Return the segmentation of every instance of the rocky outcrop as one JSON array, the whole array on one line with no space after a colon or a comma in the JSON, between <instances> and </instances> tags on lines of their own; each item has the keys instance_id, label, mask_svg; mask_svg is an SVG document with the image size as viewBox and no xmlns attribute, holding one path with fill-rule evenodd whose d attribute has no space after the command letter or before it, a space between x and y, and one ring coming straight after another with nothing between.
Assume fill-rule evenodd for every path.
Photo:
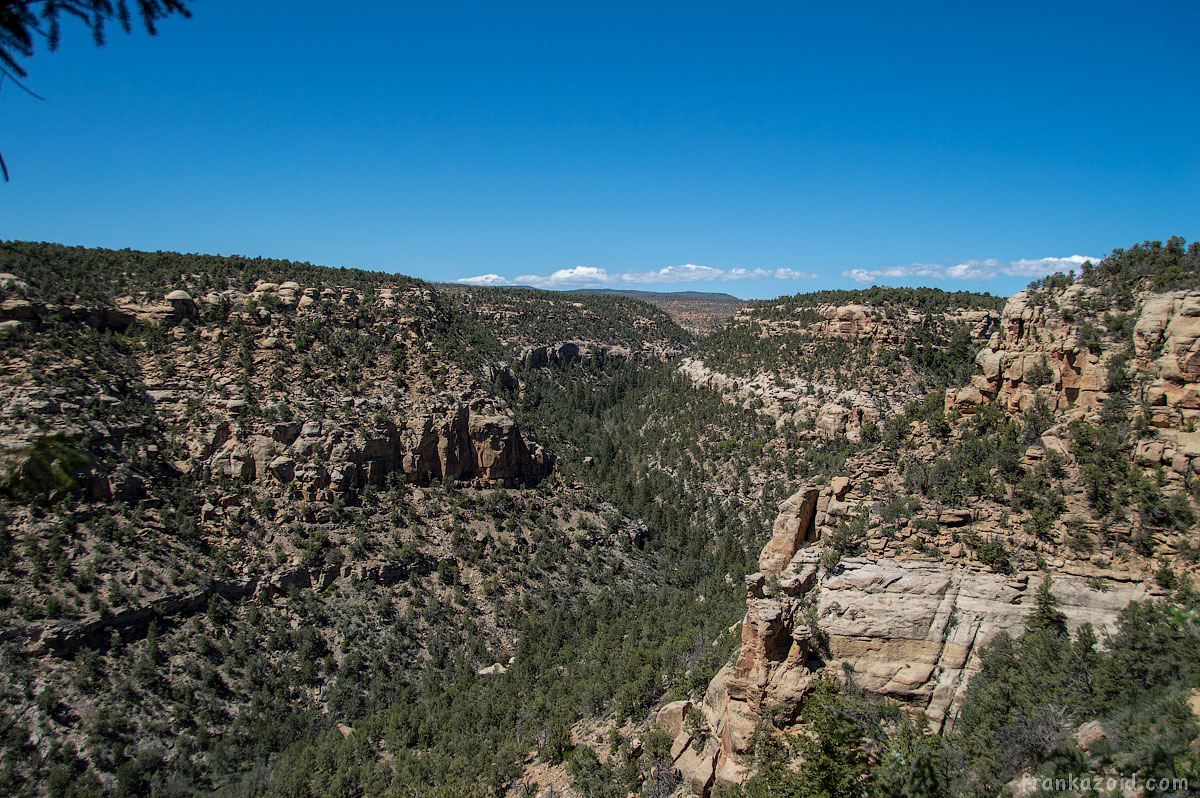
<instances>
[{"instance_id":1,"label":"rocky outcrop","mask_svg":"<svg viewBox=\"0 0 1200 798\"><path fill-rule=\"evenodd\" d=\"M999 631L1020 634L1035 602L1036 590L1045 577L1041 574L1005 575L962 563L918 560L897 561L850 558L822 577L816 603L819 626L827 638L831 666L844 670L856 684L880 695L893 697L925 711L935 729L953 721L963 698L968 677L979 668L979 652ZM1059 572L1052 581L1052 590L1072 631L1088 622L1101 633L1111 631L1118 614L1130 601L1146 599L1153 591L1146 579L1082 568L1078 573ZM812 566L813 553L799 561L802 568Z\"/></svg>"},{"instance_id":2,"label":"rocky outcrop","mask_svg":"<svg viewBox=\"0 0 1200 798\"><path fill-rule=\"evenodd\" d=\"M1150 296L1142 306L1133 334L1135 361L1138 368L1149 372L1153 380L1146 386L1143 398L1153 407L1179 409L1181 419L1186 411L1200 411L1200 291L1175 291ZM1171 419L1171 413L1158 411L1160 423ZM1191 412L1186 417L1195 417Z\"/></svg>"},{"instance_id":3,"label":"rocky outcrop","mask_svg":"<svg viewBox=\"0 0 1200 798\"><path fill-rule=\"evenodd\" d=\"M329 419L278 424L269 429L239 429L228 419L194 444L198 464L210 473L243 480L273 479L282 483L296 482L304 496L313 500L327 491L340 495L368 485L383 485L393 473L415 482L446 478L512 486L537 480L549 474L554 458L535 443L528 442L510 414L497 405L478 399L466 402L431 407L418 416L391 419L371 429L339 423Z\"/></svg>"},{"instance_id":4,"label":"rocky outcrop","mask_svg":"<svg viewBox=\"0 0 1200 798\"><path fill-rule=\"evenodd\" d=\"M238 580L227 582L213 582L208 587L160 598L145 604L78 624L59 623L34 633L34 640L24 651L29 655L53 654L59 656L69 656L84 647L107 644L114 633L120 635L123 640L130 640L143 636L152 624L177 616L193 613L206 607L215 596L235 600L253 593L257 585L256 580Z\"/></svg>"},{"instance_id":5,"label":"rocky outcrop","mask_svg":"<svg viewBox=\"0 0 1200 798\"><path fill-rule=\"evenodd\" d=\"M982 403L996 402L1011 410L1024 410L1040 402L1050 409L1066 412L1066 420L1086 417L1106 398L1113 383L1108 374L1114 367L1129 375L1120 389L1139 405L1154 433L1136 443L1135 461L1148 466L1162 465L1173 475L1187 479L1200 468L1200 444L1186 430L1200 418L1200 292L1193 290L1137 294L1131 312L1118 323L1112 314L1099 315L1089 309L1106 306L1100 291L1077 282L1064 290L1030 289L1013 296L1003 309L1002 328L976 357L977 372L968 386L946 392L946 407L970 414ZM1119 325L1120 336L1105 329L1106 324Z\"/></svg>"},{"instance_id":6,"label":"rocky outcrop","mask_svg":"<svg viewBox=\"0 0 1200 798\"><path fill-rule=\"evenodd\" d=\"M806 486L780 504L779 513L773 527L772 536L760 555L759 566L761 572L773 575L780 573L788 564L797 551L806 543L816 540L815 517L821 490L815 486Z\"/></svg>"},{"instance_id":7,"label":"rocky outcrop","mask_svg":"<svg viewBox=\"0 0 1200 798\"><path fill-rule=\"evenodd\" d=\"M777 517L773 525L771 538L760 554L759 571L766 576L779 576L802 548L823 538L844 518L851 514L851 505L846 499L850 486L849 478L839 476L824 486L811 482L780 503Z\"/></svg>"},{"instance_id":8,"label":"rocky outcrop","mask_svg":"<svg viewBox=\"0 0 1200 798\"><path fill-rule=\"evenodd\" d=\"M494 365L484 364L481 368L482 376L487 380L491 381L503 388L510 390L515 390L520 387L520 383L508 363L502 361Z\"/></svg>"},{"instance_id":9,"label":"rocky outcrop","mask_svg":"<svg viewBox=\"0 0 1200 798\"><path fill-rule=\"evenodd\" d=\"M21 298L11 298L0 301L0 323L14 331L25 325L36 327L48 318L55 316L84 323L102 331L110 329L119 332L125 331L135 320L134 315L115 307L107 306L62 305Z\"/></svg>"},{"instance_id":10,"label":"rocky outcrop","mask_svg":"<svg viewBox=\"0 0 1200 798\"><path fill-rule=\"evenodd\" d=\"M561 366L584 360L595 360L603 362L610 358L628 359L632 352L626 347L618 347L578 340L569 340L554 344L526 347L520 354L519 359L521 363L531 368L540 368L550 366Z\"/></svg>"},{"instance_id":11,"label":"rocky outcrop","mask_svg":"<svg viewBox=\"0 0 1200 798\"><path fill-rule=\"evenodd\" d=\"M181 289L175 289L165 295L162 302L149 302L130 299L117 304L117 311L133 317L136 322L151 326L167 324L175 324L196 315L197 307L190 294Z\"/></svg>"},{"instance_id":12,"label":"rocky outcrop","mask_svg":"<svg viewBox=\"0 0 1200 798\"><path fill-rule=\"evenodd\" d=\"M552 460L539 446L528 444L511 416L492 406L478 406L473 410L468 404L447 408L441 415L435 413L424 419L410 423L401 438L401 448L407 452L400 458L400 469L407 475L419 477L427 474L433 477L461 479L473 478L504 484L515 484L520 481L540 478L548 473Z\"/></svg>"},{"instance_id":13,"label":"rocky outcrop","mask_svg":"<svg viewBox=\"0 0 1200 798\"><path fill-rule=\"evenodd\" d=\"M912 308L898 309L889 314L885 307L856 303L843 305L823 304L815 309L824 319L809 325L808 330L823 337L873 341L891 344L903 344L907 328L922 326L928 321L928 314ZM969 325L975 338L986 335L988 329L996 323L998 316L994 310L957 308L945 314L948 321Z\"/></svg>"},{"instance_id":14,"label":"rocky outcrop","mask_svg":"<svg viewBox=\"0 0 1200 798\"><path fill-rule=\"evenodd\" d=\"M865 391L854 389L841 390L835 387L800 379L785 381L766 373L750 378L738 378L712 370L697 358L682 358L678 371L696 386L718 391L745 408L752 409L776 420L777 425L792 424L811 429L817 436L827 439L845 438L853 442L860 442L864 423L878 421L884 413L892 412L910 398L898 392L881 398Z\"/></svg>"},{"instance_id":15,"label":"rocky outcrop","mask_svg":"<svg viewBox=\"0 0 1200 798\"><path fill-rule=\"evenodd\" d=\"M1137 443L1133 454L1135 462L1149 467L1162 466L1180 477L1190 479L1200 468L1200 432L1191 432L1175 429L1158 429L1153 438L1141 440Z\"/></svg>"},{"instance_id":16,"label":"rocky outcrop","mask_svg":"<svg viewBox=\"0 0 1200 798\"><path fill-rule=\"evenodd\" d=\"M279 284L259 281L250 293L233 290L206 293L198 300L182 288L170 290L160 300L148 295L127 296L105 305L59 304L39 300L35 292L27 283L11 274L0 273L0 289L8 295L0 300L0 323L14 321L35 325L52 316L85 323L102 330L124 331L134 324L153 326L178 324L185 319L199 318L203 306L221 306L232 308L245 305L252 301L303 310L319 302L328 302L343 306L356 306L363 300L359 294L348 289L342 290L303 288L296 282L288 281ZM257 314L242 314L243 322L262 323L271 318L271 310L259 306ZM383 307L393 307L396 303L393 289L383 288L376 291Z\"/></svg>"},{"instance_id":17,"label":"rocky outcrop","mask_svg":"<svg viewBox=\"0 0 1200 798\"><path fill-rule=\"evenodd\" d=\"M517 361L530 368L557 367L583 361L596 361L602 363L612 360L670 361L685 350L678 344L648 343L637 349L624 346L581 340L568 340L552 344L528 346L521 350Z\"/></svg>"},{"instance_id":18,"label":"rocky outcrop","mask_svg":"<svg viewBox=\"0 0 1200 798\"><path fill-rule=\"evenodd\" d=\"M265 599L285 594L293 588L323 590L339 581L354 583L368 582L385 586L397 584L413 573L428 575L436 569L437 561L426 557L410 561L391 563L357 563L328 567L290 567L262 577L253 576L225 581L213 580L206 585L186 592L167 595L138 606L78 623L59 623L16 630L4 640L26 641L22 652L29 656L53 655L67 658L82 648L107 645L115 632L125 641L141 638L155 624L171 623L179 618L205 609L214 598L236 601L250 596Z\"/></svg>"},{"instance_id":19,"label":"rocky outcrop","mask_svg":"<svg viewBox=\"0 0 1200 798\"><path fill-rule=\"evenodd\" d=\"M1108 357L1089 349L1083 341L1083 322L1070 310L1099 300L1099 290L1075 283L1060 294L1052 305L1045 291L1029 288L1009 298L1001 315L1001 329L994 334L976 359L978 373L967 387L947 393L947 404L968 412L983 401L996 401L1015 409L1024 409L1033 405L1039 395L1054 408L1064 409L1071 406L1093 407L1104 397Z\"/></svg>"},{"instance_id":20,"label":"rocky outcrop","mask_svg":"<svg viewBox=\"0 0 1200 798\"><path fill-rule=\"evenodd\" d=\"M111 330L123 332L136 322L153 325L178 322L195 315L197 306L185 291L177 290L168 293L163 302L145 302L126 300L117 306L101 305L63 305L22 298L10 298L0 301L0 322L14 321L35 326L51 316L85 323L100 330Z\"/></svg>"},{"instance_id":21,"label":"rocky outcrop","mask_svg":"<svg viewBox=\"0 0 1200 798\"><path fill-rule=\"evenodd\" d=\"M716 776L716 769L720 754L720 748L715 739L707 736L696 737L704 731L694 728L689 722L689 714L693 708L692 702L684 700L668 703L659 710L654 719L655 726L672 737L670 755L674 770L678 772L685 785L696 795L707 796Z\"/></svg>"},{"instance_id":22,"label":"rocky outcrop","mask_svg":"<svg viewBox=\"0 0 1200 798\"><path fill-rule=\"evenodd\" d=\"M859 304L852 304L841 306L827 306L821 309L825 321L815 326L827 336L847 338L873 338L880 329L878 316L871 307Z\"/></svg>"},{"instance_id":23,"label":"rocky outcrop","mask_svg":"<svg viewBox=\"0 0 1200 798\"><path fill-rule=\"evenodd\" d=\"M828 486L807 485L781 504L771 539L760 556L760 572L747 577L747 608L738 657L711 682L701 708L714 742L713 780L734 784L746 776L744 757L750 750L754 728L767 709L786 726L797 721L802 700L813 681L820 677L848 679L866 690L926 714L934 730L953 725L971 675L980 668L980 652L999 632L1021 633L1045 573L997 573L962 558L937 559L913 556L891 559L872 554L843 558L832 568L822 561L822 541L837 519L852 513L848 479L840 478ZM1112 630L1119 612L1130 602L1161 594L1148 570L1115 570L1086 561L1066 562L1054 575L1051 589L1072 631L1088 622L1101 634Z\"/></svg>"},{"instance_id":24,"label":"rocky outcrop","mask_svg":"<svg viewBox=\"0 0 1200 798\"><path fill-rule=\"evenodd\" d=\"M1200 291L1180 291L1138 294L1128 318L1092 312L1094 307L1107 307L1102 291L1077 282L1063 290L1029 289L1013 296L1002 311L1002 326L976 358L977 372L970 385L947 393L947 406L969 412L984 401L994 401L1015 409L1029 408L1041 397L1052 409L1093 408L1107 396L1110 369L1124 347L1117 332L1106 329L1108 324L1120 324L1120 331L1132 326L1132 366L1141 377L1133 387L1133 397L1152 406L1156 426L1177 425L1200 414Z\"/></svg>"}]
</instances>

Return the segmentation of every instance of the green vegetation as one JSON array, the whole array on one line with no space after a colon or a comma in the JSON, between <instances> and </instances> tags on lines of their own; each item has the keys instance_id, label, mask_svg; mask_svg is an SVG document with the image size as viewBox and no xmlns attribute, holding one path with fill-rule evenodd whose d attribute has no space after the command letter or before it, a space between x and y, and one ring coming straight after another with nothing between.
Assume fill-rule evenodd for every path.
<instances>
[{"instance_id":1,"label":"green vegetation","mask_svg":"<svg viewBox=\"0 0 1200 798\"><path fill-rule=\"evenodd\" d=\"M1165 241L1150 241L1134 245L1127 249L1117 249L1108 257L1090 268L1085 265L1081 277L1085 285L1104 288L1116 307L1127 310L1132 300L1132 292L1139 289L1163 291L1195 287L1200 280L1200 241L1193 241L1189 246L1183 237L1174 236Z\"/></svg>"},{"instance_id":2,"label":"green vegetation","mask_svg":"<svg viewBox=\"0 0 1200 798\"><path fill-rule=\"evenodd\" d=\"M909 288L905 287L873 286L866 289L842 290L829 290L801 293L792 296L760 301L757 306L768 316L774 318L785 318L799 310L825 304L843 305L858 304L912 310L929 313L944 313L957 309L982 309L999 310L1003 307L1005 299L990 294L958 291L948 292L936 288L924 287Z\"/></svg>"},{"instance_id":3,"label":"green vegetation","mask_svg":"<svg viewBox=\"0 0 1200 798\"><path fill-rule=\"evenodd\" d=\"M77 484L77 472L89 464L88 458L77 450L73 443L60 433L38 437L29 447L3 453L3 457L12 463L7 472L0 476L0 495L13 500L29 500L48 497L55 491L64 492Z\"/></svg>"},{"instance_id":4,"label":"green vegetation","mask_svg":"<svg viewBox=\"0 0 1200 798\"><path fill-rule=\"evenodd\" d=\"M639 349L643 343L657 339L665 344L679 346L690 343L691 336L674 323L666 312L646 302L622 295L574 292L564 295L532 289L490 287L472 288L457 286L439 286L471 319L486 319L487 335L511 344L517 341L534 344L551 344L566 340L597 341Z\"/></svg>"},{"instance_id":5,"label":"green vegetation","mask_svg":"<svg viewBox=\"0 0 1200 798\"><path fill-rule=\"evenodd\" d=\"M512 395L520 421L559 453L561 478L531 491L463 492L451 483L430 485L418 506L412 487L397 483L362 492L353 506L268 501L245 482L170 475L162 460L137 459L152 444L161 458L173 456L165 424L147 425L124 446L102 437L84 444L98 459L134 462L147 479L148 500L93 514L89 525L100 544L94 555L72 535L58 544L6 542L14 574L38 573L43 592L0 609L34 619L132 607L158 591L185 589L204 578L230 579L238 553L197 534L201 505L237 504L224 523L249 552L287 545L303 553L302 566L321 569L364 557L414 563L408 582L396 588L366 584L323 591L297 587L276 598L215 602L207 612L163 622L152 639L114 640L58 666L55 679L63 696L84 690L102 697L87 714L51 722L61 735L87 732L87 742L69 762L31 762L15 741L8 793L43 791L63 768L90 775L75 782L82 794L167 789L319 795L355 789L374 795L401 788L466 792L514 783L529 750L544 750L598 785L637 784L644 770L628 762L602 765L564 744L561 729L587 716L643 719L668 688L698 698L737 641L724 631L741 615L741 600L727 584L742 578L770 523L769 512L804 468L836 468L838 447L801 454L799 438L778 440L771 421L749 411L733 412L712 392L697 392L664 362L582 360L562 369L517 369L525 391ZM346 361L360 363L363 380L389 351L359 332L387 322L376 307L328 308L322 324L300 317L286 329L318 377L303 386L312 401L355 389ZM172 342L152 332L115 335L79 329L99 384L133 373L140 353L193 347L189 330ZM463 352L486 329L447 298L444 320L429 327L437 352ZM145 578L104 578L110 587L96 596L97 574L122 565L121 551L138 552ZM15 701L39 676L24 663L9 670L2 687ZM427 536L471 524L470 535L449 534L454 559L433 558ZM147 405L123 402L93 408L114 421L149 413ZM278 415L264 396L241 410L243 420ZM479 677L476 670L513 654L516 661L502 677ZM53 524L74 530L75 501L57 508ZM43 343L66 342L68 325L48 324ZM597 298L620 311L639 307L629 299ZM233 319L230 351L249 333ZM776 474L771 492L749 475ZM366 747L387 752L387 761L366 757ZM335 731L339 722L356 730L348 739ZM167 727L177 733L168 749L162 734ZM148 539L147 529L178 532ZM173 577L155 563L174 563ZM482 353L501 351L493 338Z\"/></svg>"},{"instance_id":6,"label":"green vegetation","mask_svg":"<svg viewBox=\"0 0 1200 798\"><path fill-rule=\"evenodd\" d=\"M1112 774L1194 782L1200 775L1200 729L1186 701L1200 683L1200 631L1195 622L1195 605L1188 611L1167 602L1133 603L1121 614L1116 633L1101 647L1091 627L1085 625L1071 637L1056 606L1046 580L1026 632L1016 638L1001 633L983 652L981 672L973 677L953 731L933 735L895 705L875 702L853 687L840 688L830 681L817 682L802 703L803 732L783 735L765 719L755 735L756 775L739 789L718 791L723 798L833 798L852 794L882 798L1002 795L1007 783L1026 775L1036 778ZM1086 749L1081 747L1076 731L1088 722L1094 731ZM798 768L788 767L794 757L801 757ZM1165 790L1162 795L1192 794Z\"/></svg>"},{"instance_id":7,"label":"green vegetation","mask_svg":"<svg viewBox=\"0 0 1200 798\"><path fill-rule=\"evenodd\" d=\"M1133 446L1153 430L1129 397L1139 384L1129 356L1133 316L1116 305L1088 309L1080 345L1108 356L1111 392L1099 420L1057 427L1070 455L1030 448L1063 418L1040 399L1018 414L987 403L965 418L944 400L967 376L997 297L919 289L824 292L759 303L698 344L662 311L629 297L430 285L398 276L258 259L99 250L5 241L0 266L31 285L0 296L34 302L45 312L0 344L0 369L23 393L3 414L25 444L3 455L0 515L0 793L15 795L496 795L520 785L529 754L564 767L584 796L669 795L676 785L663 735L647 734L636 758L626 737L666 699L699 698L738 644L729 629L744 612L743 577L753 568L780 501L802 483L857 473L851 499L870 497L828 533L824 565L898 546L927 557L969 557L995 572L1030 572L1068 547L1087 556L1158 555L1158 539L1194 528L1193 491L1132 463ZM759 773L734 795L994 796L1014 775L1090 767L1148 774L1196 774L1196 729L1180 702L1197 685L1195 599L1173 560L1162 559L1155 578L1176 602L1130 606L1107 644L1084 628L1069 636L1045 582L1026 634L993 642L952 731L940 735L851 686L820 680L801 707L802 730L772 712L754 737ZM427 411L505 413L557 459L551 476L502 490L436 471L372 473L410 433L419 444ZM844 388L879 396L880 418L863 421L859 443L745 407L683 378L670 356L684 352L734 376L765 373L825 401ZM1081 278L1102 286L1174 287L1194 272L1193 247L1173 241L1116 253ZM173 325L102 322L71 305L153 304L181 286L199 300L197 314ZM818 330L820 304L869 304L879 333L838 339ZM621 348L616 355L534 367L523 351L575 339ZM32 632L133 618L52 654L31 658ZM379 454L335 487L295 476L339 471L348 441ZM297 281L310 292L304 310L269 292L246 296L258 281ZM311 421L328 445L296 446L278 466L270 441L295 440ZM611 757L571 742L579 723L607 730ZM1109 733L1105 746L1079 751L1073 732L1094 719ZM270 450L256 460L238 448L212 459L233 438ZM1027 370L1031 385L1050 384L1055 373L1045 361ZM999 528L977 533L972 524L1000 511ZM1196 547L1180 542L1177 561L1194 562ZM204 386L168 410L190 382ZM160 613L164 596L188 606Z\"/></svg>"},{"instance_id":8,"label":"green vegetation","mask_svg":"<svg viewBox=\"0 0 1200 798\"><path fill-rule=\"evenodd\" d=\"M185 286L197 297L211 291L239 290L245 292L252 290L257 279L272 282L297 281L307 286L361 288L413 286L421 282L403 276L355 269L334 269L301 262L234 256L221 256L76 247L34 242L0 241L0 269L19 275L44 301L68 304L73 302L108 304L122 296L145 294L157 301L171 290Z\"/></svg>"},{"instance_id":9,"label":"green vegetation","mask_svg":"<svg viewBox=\"0 0 1200 798\"><path fill-rule=\"evenodd\" d=\"M745 377L764 371L814 382L824 380L840 388L858 386L862 375L879 369L895 381L920 380L921 391L957 384L970 374L977 347L970 324L954 319L952 313L964 310L998 310L1004 301L991 295L923 289L873 287L865 290L817 292L758 302L717 332L701 341L693 353L712 369ZM886 332L878 338L837 338L812 331L813 325L826 323L819 307L830 304L861 304L870 306L882 325L902 329L902 339L894 342ZM906 323L909 312L922 314L922 323L913 326Z\"/></svg>"}]
</instances>

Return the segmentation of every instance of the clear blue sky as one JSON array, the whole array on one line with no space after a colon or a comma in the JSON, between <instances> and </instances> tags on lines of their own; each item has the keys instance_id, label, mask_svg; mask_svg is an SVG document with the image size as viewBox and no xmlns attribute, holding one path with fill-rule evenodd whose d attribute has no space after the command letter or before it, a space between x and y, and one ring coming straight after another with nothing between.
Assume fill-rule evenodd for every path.
<instances>
[{"instance_id":1,"label":"clear blue sky","mask_svg":"<svg viewBox=\"0 0 1200 798\"><path fill-rule=\"evenodd\" d=\"M477 276L555 286L595 282L658 289L689 288L761 296L880 282L1011 293L1048 266L1037 259L1100 255L1141 240L1200 233L1200 2L851 4L761 3L448 4L362 3L343 13L330 3L195 0L193 20L164 22L158 37L113 35L97 50L84 29L68 24L59 53L41 52L27 64L38 103L8 84L0 95L0 146L14 177L0 188L0 237L100 246L268 256L396 271L438 281Z\"/></svg>"}]
</instances>

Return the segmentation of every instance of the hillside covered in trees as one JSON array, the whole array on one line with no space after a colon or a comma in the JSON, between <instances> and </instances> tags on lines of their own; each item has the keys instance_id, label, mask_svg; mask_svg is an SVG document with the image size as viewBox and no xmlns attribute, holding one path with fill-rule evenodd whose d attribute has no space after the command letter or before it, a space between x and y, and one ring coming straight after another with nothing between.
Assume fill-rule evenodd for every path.
<instances>
[{"instance_id":1,"label":"hillside covered in trees","mask_svg":"<svg viewBox=\"0 0 1200 798\"><path fill-rule=\"evenodd\" d=\"M1010 299L916 288L816 293L739 306L721 327L699 339L675 321L693 311L617 295L434 285L401 276L283 261L0 242L0 792L15 795L510 795L983 796L1015 791L1020 778L1078 771L1200 781L1197 488L1200 363L1200 247L1174 239L1122 249L1076 276L1054 275Z\"/></svg>"}]
</instances>

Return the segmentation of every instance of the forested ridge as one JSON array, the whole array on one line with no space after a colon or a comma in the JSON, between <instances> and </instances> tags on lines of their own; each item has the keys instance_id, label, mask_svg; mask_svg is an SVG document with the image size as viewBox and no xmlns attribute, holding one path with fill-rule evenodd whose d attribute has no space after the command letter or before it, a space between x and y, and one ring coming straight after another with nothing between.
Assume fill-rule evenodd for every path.
<instances>
[{"instance_id":1,"label":"forested ridge","mask_svg":"<svg viewBox=\"0 0 1200 798\"><path fill-rule=\"evenodd\" d=\"M1197 484L1134 457L1163 436L1139 380L1132 314L1149 296L1195 288L1197 246L1174 240L1122 250L1079 275L1050 277L1029 290L1043 312L1070 315L1108 370L1095 408L1068 421L1055 395L1056 364L1028 360L1029 400L957 405L953 390L970 383L981 346L1000 330L1003 301L987 295L883 288L798 295L744 307L720 330L697 341L664 310L630 297L436 286L394 275L263 259L88 249L22 242L0 243L0 297L7 319L0 351L4 393L0 547L0 791L14 795L525 795L554 782L584 796L665 795L690 788L655 714L669 700L702 701L715 675L738 656L746 587L782 502L799 487L855 474L864 509L823 538L822 574L836 576L840 560L877 552L1011 575L1052 575L1057 557L1153 563L1155 599L1125 609L1110 639L1087 627L1069 631L1047 586L1022 633L998 636L985 648L957 724L935 735L902 703L830 676L804 696L799 723L765 708L743 785L713 784L716 793L747 796L1000 795L1018 775L1084 768L1198 779L1197 726L1187 702L1200 685L1195 589ZM892 398L832 433L813 416L764 413L763 399L699 385L678 367L685 356L730 374L825 396L841 386ZM1110 309L1066 297L1070 289L1126 287ZM1077 726L1096 720L1103 744L1076 737ZM998 533L975 531L994 509ZM697 752L710 742L693 716Z\"/></svg>"}]
</instances>

